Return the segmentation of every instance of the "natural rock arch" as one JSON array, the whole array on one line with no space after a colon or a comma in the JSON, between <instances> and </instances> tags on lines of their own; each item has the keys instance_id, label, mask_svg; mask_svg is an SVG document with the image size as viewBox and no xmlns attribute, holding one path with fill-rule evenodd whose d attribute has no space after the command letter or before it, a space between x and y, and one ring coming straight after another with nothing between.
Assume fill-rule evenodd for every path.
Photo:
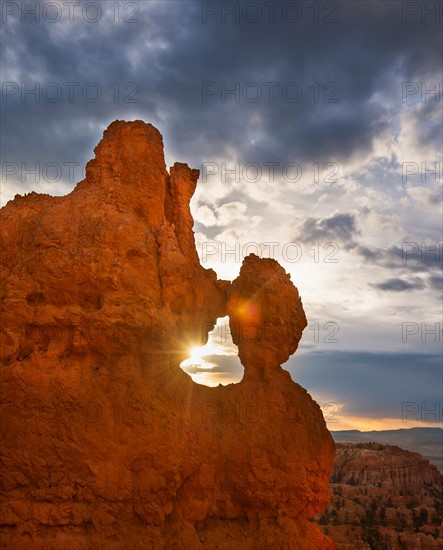
<instances>
[{"instance_id":1,"label":"natural rock arch","mask_svg":"<svg viewBox=\"0 0 443 550\"><path fill-rule=\"evenodd\" d=\"M33 193L16 197L1 210L0 236L2 271L1 393L3 408L2 522L4 543L10 547L65 549L67 544L72 548L188 549L211 548L268 550L272 548L313 550L332 548L332 542L307 520L326 507L334 447L319 406L280 366L296 349L306 320L297 290L278 262L249 255L244 261L239 277L233 282L217 280L215 272L201 267L195 247L189 203L198 179L198 171L178 163L166 171L161 134L150 123L115 121L109 126L86 169L86 178L69 194L60 198ZM203 326L226 314L230 315L234 341L246 371L242 382L231 386L211 388L196 385L178 366L187 354L186 342L199 340ZM253 344L241 337L247 323L255 323L261 337Z\"/></svg>"}]
</instances>

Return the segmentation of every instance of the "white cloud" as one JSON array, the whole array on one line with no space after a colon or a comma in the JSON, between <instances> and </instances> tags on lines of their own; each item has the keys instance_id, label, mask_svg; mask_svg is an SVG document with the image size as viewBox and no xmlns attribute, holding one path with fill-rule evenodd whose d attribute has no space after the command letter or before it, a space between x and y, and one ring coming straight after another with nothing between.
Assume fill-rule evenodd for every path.
<instances>
[{"instance_id":1,"label":"white cloud","mask_svg":"<svg viewBox=\"0 0 443 550\"><path fill-rule=\"evenodd\" d=\"M206 205L202 205L193 212L195 221L198 222L207 227L217 225L217 219L214 212L210 207Z\"/></svg>"}]
</instances>

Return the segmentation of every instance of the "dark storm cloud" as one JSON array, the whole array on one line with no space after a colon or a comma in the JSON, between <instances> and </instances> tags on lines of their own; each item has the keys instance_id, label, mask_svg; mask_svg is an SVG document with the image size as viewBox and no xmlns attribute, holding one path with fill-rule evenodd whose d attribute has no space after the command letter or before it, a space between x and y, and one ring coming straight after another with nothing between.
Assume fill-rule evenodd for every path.
<instances>
[{"instance_id":1,"label":"dark storm cloud","mask_svg":"<svg viewBox=\"0 0 443 550\"><path fill-rule=\"evenodd\" d=\"M442 290L443 278L441 273L438 275L434 275L430 277L429 278L429 282L432 289L441 291Z\"/></svg>"},{"instance_id":2,"label":"dark storm cloud","mask_svg":"<svg viewBox=\"0 0 443 550\"><path fill-rule=\"evenodd\" d=\"M222 156L234 146L241 160L286 162L296 159L308 162L320 158L347 159L353 155L371 150L373 140L386 125L384 102L373 99L389 95L393 104L401 107L401 80L421 80L439 69L440 63L438 26L430 22L423 24L418 16L402 24L402 2L338 2L337 23L313 23L314 14L302 3L303 16L299 23L290 23L277 14L273 24L265 17L257 24L228 17L224 24L217 14L202 22L202 2L139 2L138 24L112 23L106 1L102 3L105 16L98 23L88 23L78 17L72 24L64 19L57 23L35 22L30 18L24 23L12 16L3 25L3 70L8 67L7 80L18 84L79 82L75 101L61 100L53 103L43 100L36 104L29 95L23 104L18 93L3 103L3 158L7 161L49 162L87 161L104 128L113 120L141 118L158 126L179 159L197 166L203 161ZM103 92L97 103L85 101L80 92L86 82L97 82ZM138 85L137 103L124 103L127 90L121 90L115 102L115 82L122 87L130 82ZM300 100L294 103L283 97L282 89L288 82L297 82L302 92ZM258 103L244 99L244 84L255 83L264 94ZM239 83L241 91L238 103L230 96L223 103L220 92L223 82L229 88ZM218 91L202 102L202 84L214 81ZM277 82L275 101L266 100L265 82ZM338 102L323 102L329 92ZM435 130L429 130L424 136L434 136ZM309 87L316 83L320 86L317 91Z\"/></svg>"},{"instance_id":3,"label":"dark storm cloud","mask_svg":"<svg viewBox=\"0 0 443 550\"><path fill-rule=\"evenodd\" d=\"M322 218L311 216L302 223L293 241L301 243L330 242L337 242L342 249L362 259L366 264L379 267L398 275L379 282L369 284L374 288L381 291L398 292L424 289L427 285L434 290L440 290L440 273L443 265L442 242L419 242L406 239L399 246L395 245L385 248L367 246L359 240L361 233L357 225L356 215L349 213L336 213L328 217ZM369 209L362 209L361 214L365 215L369 213ZM421 279L417 274L429 276L426 280Z\"/></svg>"},{"instance_id":4,"label":"dark storm cloud","mask_svg":"<svg viewBox=\"0 0 443 550\"><path fill-rule=\"evenodd\" d=\"M386 269L390 274L395 273L399 275L376 283L370 283L371 287L381 291L392 292L401 292L415 290L422 290L428 287L433 290L441 290L441 272L443 263L442 252L442 246L440 242L429 243L405 240L400 247L395 245L387 248L370 247L360 244L350 247L350 251L363 259L366 264ZM416 274L427 276L424 280Z\"/></svg>"},{"instance_id":5,"label":"dark storm cloud","mask_svg":"<svg viewBox=\"0 0 443 550\"><path fill-rule=\"evenodd\" d=\"M436 91L432 101L422 102L420 106L421 108L412 115L412 120L416 130L418 140L421 146L427 146L438 143L441 144L443 137L443 127L441 123L442 113L442 106L443 96L442 92L438 93L437 87L441 83L434 83L433 86Z\"/></svg>"},{"instance_id":6,"label":"dark storm cloud","mask_svg":"<svg viewBox=\"0 0 443 550\"><path fill-rule=\"evenodd\" d=\"M442 242L422 242L412 241L405 239L400 247L395 245L387 248L370 247L363 244L359 244L354 247L353 252L362 257L367 263L385 268L391 270L396 270L413 273L440 272L443 264L442 247Z\"/></svg>"},{"instance_id":7,"label":"dark storm cloud","mask_svg":"<svg viewBox=\"0 0 443 550\"><path fill-rule=\"evenodd\" d=\"M381 283L373 284L369 285L379 290L386 291L397 292L401 292L418 289L419 290L425 288L425 284L421 279L417 278L413 281L409 281L399 278L392 278Z\"/></svg>"},{"instance_id":8,"label":"dark storm cloud","mask_svg":"<svg viewBox=\"0 0 443 550\"><path fill-rule=\"evenodd\" d=\"M321 218L310 217L303 222L299 234L295 239L298 242L303 242L310 243L318 241L324 242L328 241L338 241L345 244L346 247L352 247L354 243L353 239L359 232L357 229L354 215L350 214L337 213L328 218L320 219Z\"/></svg>"},{"instance_id":9,"label":"dark storm cloud","mask_svg":"<svg viewBox=\"0 0 443 550\"><path fill-rule=\"evenodd\" d=\"M420 409L423 402L428 409L434 408L437 403L441 412L441 355L430 353L396 353L357 351L314 352L293 356L286 365L294 380L306 388L314 397L318 395L341 404L341 412L346 415L396 418L400 420L405 403L417 403ZM421 421L420 415L415 418L416 423Z\"/></svg>"}]
</instances>

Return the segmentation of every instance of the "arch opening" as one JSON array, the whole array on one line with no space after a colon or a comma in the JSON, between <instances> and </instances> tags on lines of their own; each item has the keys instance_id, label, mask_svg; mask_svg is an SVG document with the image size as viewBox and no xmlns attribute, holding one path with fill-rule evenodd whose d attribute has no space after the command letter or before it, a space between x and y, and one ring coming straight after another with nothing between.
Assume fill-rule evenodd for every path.
<instances>
[{"instance_id":1,"label":"arch opening","mask_svg":"<svg viewBox=\"0 0 443 550\"><path fill-rule=\"evenodd\" d=\"M243 377L244 369L238 356L238 348L232 340L229 323L229 316L218 318L214 327L208 334L208 341L204 346L190 348L190 357L181 362L180 366L192 379L196 383L212 387L240 382Z\"/></svg>"}]
</instances>

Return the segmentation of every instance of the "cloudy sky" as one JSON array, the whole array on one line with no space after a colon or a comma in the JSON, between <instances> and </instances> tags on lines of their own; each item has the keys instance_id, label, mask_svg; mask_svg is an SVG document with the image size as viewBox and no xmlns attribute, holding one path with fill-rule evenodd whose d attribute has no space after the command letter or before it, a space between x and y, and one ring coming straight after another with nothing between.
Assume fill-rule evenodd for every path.
<instances>
[{"instance_id":1,"label":"cloudy sky","mask_svg":"<svg viewBox=\"0 0 443 550\"><path fill-rule=\"evenodd\" d=\"M1 203L32 190L59 195L69 192L83 176L83 168L106 127L115 119L140 119L152 123L163 133L167 165L180 161L202 170L197 191L192 201L197 247L204 266L214 268L220 277L232 279L238 274L243 256L253 252L279 260L300 291L309 322L298 351L285 365L295 381L306 387L323 408L330 429L436 426L441 421L442 359L441 304L442 186L441 163L442 147L442 51L441 2L353 1L325 2L205 2L195 1L74 2L54 1L2 2L1 116L2 160ZM190 367L194 375L203 369L205 380L227 382L241 378L241 366L225 337L220 348L206 350L206 363L195 364L203 353L194 352Z\"/></svg>"}]
</instances>

